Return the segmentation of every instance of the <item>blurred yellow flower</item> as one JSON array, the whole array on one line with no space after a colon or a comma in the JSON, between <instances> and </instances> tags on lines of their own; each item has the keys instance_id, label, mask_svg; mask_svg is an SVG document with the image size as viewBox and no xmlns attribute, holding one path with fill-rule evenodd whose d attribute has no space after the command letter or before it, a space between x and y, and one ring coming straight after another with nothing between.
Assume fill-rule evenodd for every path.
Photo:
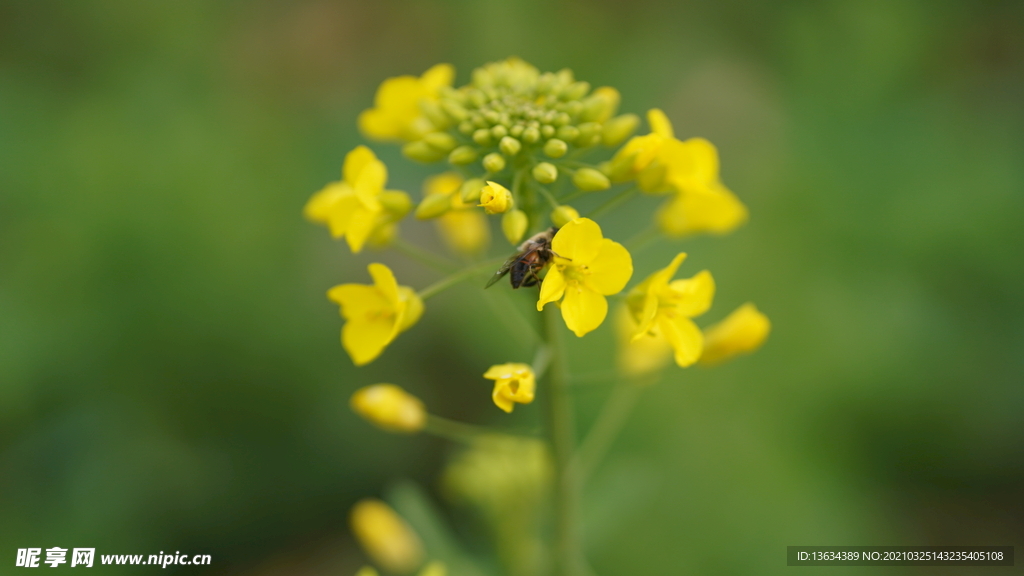
<instances>
[{"instance_id":1,"label":"blurred yellow flower","mask_svg":"<svg viewBox=\"0 0 1024 576\"><path fill-rule=\"evenodd\" d=\"M701 315L710 307L715 289L714 280L708 271L702 271L690 279L682 280L671 280L685 257L686 253L679 253L667 267L651 275L629 293L626 302L638 325L632 339L639 340L648 334L665 338L673 348L675 361L681 367L687 367L697 361L703 349L703 334L690 318Z\"/></svg>"},{"instance_id":2,"label":"blurred yellow flower","mask_svg":"<svg viewBox=\"0 0 1024 576\"><path fill-rule=\"evenodd\" d=\"M340 305L340 312L346 321L341 334L342 345L357 366L365 365L379 356L385 348L399 334L415 324L423 312L423 302L413 289L405 286L399 286L391 270L383 264L373 263L367 267L374 281L374 285L352 284L337 285L328 291L328 297Z\"/></svg>"},{"instance_id":3,"label":"blurred yellow flower","mask_svg":"<svg viewBox=\"0 0 1024 576\"><path fill-rule=\"evenodd\" d=\"M529 365L521 363L508 363L493 366L484 374L484 378L495 380L492 396L495 405L510 414L513 410L515 403L528 404L534 400L535 394L535 376L532 369Z\"/></svg>"},{"instance_id":4,"label":"blurred yellow flower","mask_svg":"<svg viewBox=\"0 0 1024 576\"><path fill-rule=\"evenodd\" d=\"M665 143L660 154L668 168L663 179L675 191L673 197L660 208L656 218L660 228L665 234L675 237L702 232L726 234L746 222L748 215L747 207L728 189L719 181L719 162L717 149L705 139L693 138L682 142L675 140Z\"/></svg>"},{"instance_id":5,"label":"blurred yellow flower","mask_svg":"<svg viewBox=\"0 0 1024 576\"><path fill-rule=\"evenodd\" d=\"M439 64L430 68L420 77L406 75L387 79L378 88L374 101L374 107L363 111L358 118L359 128L368 138L387 141L410 141L417 140L435 128L422 111L421 102L437 102L442 88L451 86L454 78L454 68L449 64Z\"/></svg>"},{"instance_id":6,"label":"blurred yellow flower","mask_svg":"<svg viewBox=\"0 0 1024 576\"><path fill-rule=\"evenodd\" d=\"M648 122L652 130L649 134L632 138L621 148L616 153L610 162L609 175L613 182L621 182L637 179L642 190L649 192L662 192L662 182L664 175L664 168L654 163L664 143L675 138L670 121L661 109L650 109L647 114Z\"/></svg>"},{"instance_id":7,"label":"blurred yellow flower","mask_svg":"<svg viewBox=\"0 0 1024 576\"><path fill-rule=\"evenodd\" d=\"M482 252L490 242L490 231L486 217L479 211L473 209L473 204L463 200L460 190L464 182L462 177L454 172L447 172L427 178L424 184L424 197L443 196L450 199L450 208L437 219L437 227L444 242L454 251L464 254L474 254Z\"/></svg>"},{"instance_id":8,"label":"blurred yellow flower","mask_svg":"<svg viewBox=\"0 0 1024 576\"><path fill-rule=\"evenodd\" d=\"M355 576L379 576L379 572L371 566L363 566L356 574Z\"/></svg>"},{"instance_id":9,"label":"blurred yellow flower","mask_svg":"<svg viewBox=\"0 0 1024 576\"><path fill-rule=\"evenodd\" d=\"M424 555L422 541L405 520L398 515L390 506L378 499L368 498L356 503L350 512L350 522L352 531L365 551L376 563L387 571L402 574L410 573L422 564Z\"/></svg>"},{"instance_id":10,"label":"blurred yellow flower","mask_svg":"<svg viewBox=\"0 0 1024 576\"><path fill-rule=\"evenodd\" d=\"M616 362L619 373L627 377L638 377L656 373L667 365L672 360L673 350L671 344L660 334L643 333L639 338L635 338L638 325L628 307L623 305L618 307L615 316L615 322L617 341L617 351Z\"/></svg>"},{"instance_id":11,"label":"blurred yellow flower","mask_svg":"<svg viewBox=\"0 0 1024 576\"><path fill-rule=\"evenodd\" d=\"M433 561L424 566L423 568L418 574L418 576L447 576L448 572L445 564L438 561Z\"/></svg>"},{"instance_id":12,"label":"blurred yellow flower","mask_svg":"<svg viewBox=\"0 0 1024 576\"><path fill-rule=\"evenodd\" d=\"M631 257L627 250L620 244L604 237L598 224L587 218L578 218L569 222L558 231L552 241L551 249L555 256L542 284L537 309L542 310L545 304L561 300L562 316L568 327L579 337L597 328L607 315L607 302L605 296L616 294L622 290L631 277L633 269Z\"/></svg>"},{"instance_id":13,"label":"blurred yellow flower","mask_svg":"<svg viewBox=\"0 0 1024 576\"><path fill-rule=\"evenodd\" d=\"M360 416L382 429L393 432L416 432L422 429L426 422L426 411L421 401L398 386L391 384L376 384L358 389L350 398L350 407Z\"/></svg>"},{"instance_id":14,"label":"blurred yellow flower","mask_svg":"<svg viewBox=\"0 0 1024 576\"><path fill-rule=\"evenodd\" d=\"M383 190L387 179L387 168L366 146L358 146L346 155L342 171L343 179L329 184L310 198L304 209L305 217L311 221L327 225L334 238L344 237L353 253L359 253L372 235L381 238L380 232L405 215L411 205L405 192Z\"/></svg>"},{"instance_id":15,"label":"blurred yellow flower","mask_svg":"<svg viewBox=\"0 0 1024 576\"><path fill-rule=\"evenodd\" d=\"M481 191L480 202L479 206L483 207L488 214L497 214L505 212L511 208L513 204L513 200L511 192L502 185L492 181L488 181Z\"/></svg>"},{"instance_id":16,"label":"blurred yellow flower","mask_svg":"<svg viewBox=\"0 0 1024 576\"><path fill-rule=\"evenodd\" d=\"M767 316L760 312L753 303L745 303L720 322L708 328L704 332L705 345L703 353L700 358L700 364L712 365L719 363L739 354L754 352L763 344L771 330L771 324Z\"/></svg>"}]
</instances>

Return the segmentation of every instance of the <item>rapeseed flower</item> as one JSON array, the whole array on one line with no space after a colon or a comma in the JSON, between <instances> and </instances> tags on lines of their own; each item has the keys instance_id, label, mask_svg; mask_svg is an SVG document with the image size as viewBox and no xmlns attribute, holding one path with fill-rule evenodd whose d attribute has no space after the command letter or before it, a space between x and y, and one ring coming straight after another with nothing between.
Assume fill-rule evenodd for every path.
<instances>
[{"instance_id":1,"label":"rapeseed flower","mask_svg":"<svg viewBox=\"0 0 1024 576\"><path fill-rule=\"evenodd\" d=\"M507 363L493 366L482 376L495 381L492 395L492 399L496 406L509 414L513 411L515 403L528 404L534 400L536 383L534 373L530 365L519 363Z\"/></svg>"},{"instance_id":2,"label":"rapeseed flower","mask_svg":"<svg viewBox=\"0 0 1024 576\"><path fill-rule=\"evenodd\" d=\"M647 335L664 337L673 349L676 363L681 367L692 365L701 355L703 347L703 335L691 318L702 314L710 307L715 289L714 280L708 271L702 271L690 279L672 280L686 253L679 253L667 267L651 275L629 293L626 300L637 326L633 336L633 341L639 341Z\"/></svg>"},{"instance_id":3,"label":"rapeseed flower","mask_svg":"<svg viewBox=\"0 0 1024 576\"><path fill-rule=\"evenodd\" d=\"M400 387L392 384L376 384L358 389L350 398L350 406L356 413L375 425L387 431L412 433L420 430L425 426L427 414L422 401L408 393Z\"/></svg>"},{"instance_id":4,"label":"rapeseed flower","mask_svg":"<svg viewBox=\"0 0 1024 576\"><path fill-rule=\"evenodd\" d=\"M360 114L358 121L360 130L369 138L386 141L412 141L417 140L434 129L434 124L423 112L423 103L436 103L443 88L450 87L454 78L454 68L449 64L439 64L430 68L420 77L408 75L390 78L384 81L377 90L373 108L365 110Z\"/></svg>"},{"instance_id":5,"label":"rapeseed flower","mask_svg":"<svg viewBox=\"0 0 1024 576\"><path fill-rule=\"evenodd\" d=\"M463 177L454 172L447 172L427 178L424 184L424 200L433 197L440 197L449 199L447 208L436 220L438 229L442 238L449 247L456 252L464 254L475 254L484 250L490 242L490 231L486 217L478 210L473 209L473 203L463 201L460 190L464 183Z\"/></svg>"},{"instance_id":6,"label":"rapeseed flower","mask_svg":"<svg viewBox=\"0 0 1024 576\"><path fill-rule=\"evenodd\" d=\"M513 198L511 192L502 185L492 181L488 181L481 191L479 206L483 207L488 214L497 214L505 212L513 206Z\"/></svg>"},{"instance_id":7,"label":"rapeseed flower","mask_svg":"<svg viewBox=\"0 0 1024 576\"><path fill-rule=\"evenodd\" d=\"M328 291L328 297L340 305L340 312L346 321L341 334L342 345L356 366L365 365L377 358L398 335L416 323L423 311L423 302L413 289L405 286L399 286L391 270L383 264L373 263L367 267L374 281L374 285L352 284L337 285Z\"/></svg>"},{"instance_id":8,"label":"rapeseed flower","mask_svg":"<svg viewBox=\"0 0 1024 576\"><path fill-rule=\"evenodd\" d=\"M617 346L616 365L619 373L624 376L634 378L656 373L672 361L673 349L669 341L659 334L643 333L639 338L635 337L637 332L638 324L627 306L618 306L615 315L615 322Z\"/></svg>"},{"instance_id":9,"label":"rapeseed flower","mask_svg":"<svg viewBox=\"0 0 1024 576\"><path fill-rule=\"evenodd\" d=\"M561 301L561 313L566 324L579 338L597 328L607 315L607 302L605 296L616 294L622 290L631 277L633 269L631 255L622 245L604 237L598 224L587 218L578 218L569 222L554 235L551 247L554 257L542 284L537 309L541 311L546 303Z\"/></svg>"},{"instance_id":10,"label":"rapeseed flower","mask_svg":"<svg viewBox=\"0 0 1024 576\"><path fill-rule=\"evenodd\" d=\"M344 237L353 253L359 253L371 237L386 238L394 233L393 223L407 213L411 204L405 192L384 190L388 175L386 167L366 146L358 146L347 154L344 162L341 181L332 182L311 197L305 206L304 213L309 220L327 225L333 237L338 238Z\"/></svg>"},{"instance_id":11,"label":"rapeseed flower","mask_svg":"<svg viewBox=\"0 0 1024 576\"><path fill-rule=\"evenodd\" d=\"M704 232L722 234L730 232L745 222L749 216L746 206L727 188L719 181L719 162L717 150L714 145L702 138L693 138L682 142L678 141L666 142L662 148L660 157L668 168L665 173L664 180L674 192L672 198L661 207L656 218L660 229L667 235L675 237Z\"/></svg>"},{"instance_id":12,"label":"rapeseed flower","mask_svg":"<svg viewBox=\"0 0 1024 576\"><path fill-rule=\"evenodd\" d=\"M735 310L720 322L704 330L704 349L700 359L701 364L712 365L722 362L736 355L753 352L761 346L768 336L771 329L771 324L767 316L760 312L753 303L746 303Z\"/></svg>"}]
</instances>

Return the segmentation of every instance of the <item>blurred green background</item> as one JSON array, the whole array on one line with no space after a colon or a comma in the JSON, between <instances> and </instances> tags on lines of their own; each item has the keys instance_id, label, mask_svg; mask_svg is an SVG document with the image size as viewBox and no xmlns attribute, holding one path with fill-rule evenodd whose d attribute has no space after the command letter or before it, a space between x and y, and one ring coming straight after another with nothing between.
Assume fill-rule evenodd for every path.
<instances>
[{"instance_id":1,"label":"blurred green background","mask_svg":"<svg viewBox=\"0 0 1024 576\"><path fill-rule=\"evenodd\" d=\"M354 122L382 79L451 61L464 84L472 67L516 54L547 71L571 66L580 79L621 89L625 111L665 108L681 137L706 136L721 149L724 181L751 207L751 222L729 237L664 242L636 256L638 275L648 273L682 249L692 254L680 274L711 268L720 289L705 325L750 299L773 319L774 332L761 352L714 370L674 370L646 395L587 496L589 557L600 574L784 574L787 544L1024 544L1024 3L929 0L742 2L263 1L79 2L8 0L0 3L0 562L6 575L18 547L94 546L102 553L211 553L214 566L176 573L350 575L364 561L348 533L346 515L353 501L409 477L437 496L437 476L452 445L426 436L391 437L351 414L346 399L357 386L390 380L416 393L438 414L477 423L535 422L536 406L506 417L494 408L481 373L490 363L526 358L469 285L430 300L424 319L370 366L356 371L338 344L338 310L323 295L335 283L366 280L365 264L380 259L393 265L401 282L422 288L436 275L395 253L353 255L300 216L305 199L338 174L344 153L361 141ZM607 327L572 346L574 371L606 369L612 332ZM403 161L394 146L372 145L391 168L390 186L419 195L419 182L430 170ZM639 201L603 224L607 236L624 239L645 225L652 203ZM581 429L593 417L608 387L580 387ZM438 246L432 225L410 221L402 233L419 244ZM903 569L905 573L1006 573L1013 568Z\"/></svg>"}]
</instances>

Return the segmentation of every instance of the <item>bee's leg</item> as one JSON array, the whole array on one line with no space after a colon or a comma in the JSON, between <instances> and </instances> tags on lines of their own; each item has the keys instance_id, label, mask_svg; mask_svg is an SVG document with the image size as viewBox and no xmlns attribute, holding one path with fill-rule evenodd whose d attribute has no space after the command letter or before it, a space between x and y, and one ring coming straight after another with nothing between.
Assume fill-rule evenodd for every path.
<instances>
[{"instance_id":1,"label":"bee's leg","mask_svg":"<svg viewBox=\"0 0 1024 576\"><path fill-rule=\"evenodd\" d=\"M551 250L548 251L555 257L561 258L570 262L571 262L571 258L562 257L562 256L555 252Z\"/></svg>"}]
</instances>

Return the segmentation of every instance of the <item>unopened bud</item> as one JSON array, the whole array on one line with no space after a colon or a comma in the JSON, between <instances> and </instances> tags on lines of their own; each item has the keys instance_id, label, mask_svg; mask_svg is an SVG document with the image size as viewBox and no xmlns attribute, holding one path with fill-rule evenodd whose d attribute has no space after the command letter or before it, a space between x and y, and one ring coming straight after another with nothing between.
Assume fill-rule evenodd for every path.
<instances>
[{"instance_id":1,"label":"unopened bud","mask_svg":"<svg viewBox=\"0 0 1024 576\"><path fill-rule=\"evenodd\" d=\"M508 135L508 128L503 125L498 125L494 126L490 129L492 134L493 138L499 140L504 137Z\"/></svg>"},{"instance_id":2,"label":"unopened bud","mask_svg":"<svg viewBox=\"0 0 1024 576\"><path fill-rule=\"evenodd\" d=\"M525 212L514 208L503 215L501 224L503 232L506 238L511 244L515 245L519 243L525 233L528 226L528 218Z\"/></svg>"},{"instance_id":3,"label":"unopened bud","mask_svg":"<svg viewBox=\"0 0 1024 576\"><path fill-rule=\"evenodd\" d=\"M593 145L600 141L601 124L593 122L586 122L578 125L579 135L574 142L579 146L584 147Z\"/></svg>"},{"instance_id":4,"label":"unopened bud","mask_svg":"<svg viewBox=\"0 0 1024 576\"><path fill-rule=\"evenodd\" d=\"M408 158L416 161L428 163L438 161L445 157L445 153L430 145L426 142L421 140L405 144L402 149L402 153Z\"/></svg>"},{"instance_id":5,"label":"unopened bud","mask_svg":"<svg viewBox=\"0 0 1024 576\"><path fill-rule=\"evenodd\" d=\"M451 125L451 119L444 112L437 103L429 100L421 100L419 104L421 110L434 127L442 130Z\"/></svg>"},{"instance_id":6,"label":"unopened bud","mask_svg":"<svg viewBox=\"0 0 1024 576\"><path fill-rule=\"evenodd\" d=\"M602 123L611 118L618 108L621 97L619 93L615 88L609 87L603 87L598 89L585 100L581 118L586 121L594 121Z\"/></svg>"},{"instance_id":7,"label":"unopened bud","mask_svg":"<svg viewBox=\"0 0 1024 576\"><path fill-rule=\"evenodd\" d=\"M535 143L539 140L541 135L539 129L535 127L529 127L524 130L522 136L523 140L529 144Z\"/></svg>"},{"instance_id":8,"label":"unopened bud","mask_svg":"<svg viewBox=\"0 0 1024 576\"><path fill-rule=\"evenodd\" d=\"M490 173L497 173L504 169L506 163L505 159L501 154L495 153L490 153L483 158L483 167Z\"/></svg>"},{"instance_id":9,"label":"unopened bud","mask_svg":"<svg viewBox=\"0 0 1024 576\"><path fill-rule=\"evenodd\" d=\"M567 142L574 141L578 138L580 133L577 127L570 125L566 125L559 128L556 132L557 137Z\"/></svg>"},{"instance_id":10,"label":"unopened bud","mask_svg":"<svg viewBox=\"0 0 1024 576\"><path fill-rule=\"evenodd\" d=\"M448 158L449 162L455 165L467 165L475 162L478 158L478 152L473 146L463 145L455 149L450 153Z\"/></svg>"},{"instance_id":11,"label":"unopened bud","mask_svg":"<svg viewBox=\"0 0 1024 576\"><path fill-rule=\"evenodd\" d=\"M603 126L602 133L602 143L606 146L613 147L618 145L634 133L641 119L635 114L624 114L608 120Z\"/></svg>"},{"instance_id":12,"label":"unopened bud","mask_svg":"<svg viewBox=\"0 0 1024 576\"><path fill-rule=\"evenodd\" d=\"M359 389L351 397L350 406L357 414L377 426L387 431L412 433L421 430L426 422L426 412L422 402L398 386L391 384L376 384Z\"/></svg>"},{"instance_id":13,"label":"unopened bud","mask_svg":"<svg viewBox=\"0 0 1024 576\"><path fill-rule=\"evenodd\" d=\"M580 216L577 210L567 205L561 205L550 213L550 218L554 226L560 228L564 226L569 222L577 218Z\"/></svg>"},{"instance_id":14,"label":"unopened bud","mask_svg":"<svg viewBox=\"0 0 1024 576\"><path fill-rule=\"evenodd\" d=\"M546 155L551 158L559 158L565 155L568 149L568 146L566 142L557 138L553 138L546 142L543 149L545 154Z\"/></svg>"},{"instance_id":15,"label":"unopened bud","mask_svg":"<svg viewBox=\"0 0 1024 576\"><path fill-rule=\"evenodd\" d=\"M518 138L522 135L525 128L522 124L516 124L509 129L509 133L513 138Z\"/></svg>"},{"instance_id":16,"label":"unopened bud","mask_svg":"<svg viewBox=\"0 0 1024 576\"><path fill-rule=\"evenodd\" d=\"M401 191L382 191L378 197L381 204L394 220L399 220L403 217L410 211L412 204L409 195Z\"/></svg>"},{"instance_id":17,"label":"unopened bud","mask_svg":"<svg viewBox=\"0 0 1024 576\"><path fill-rule=\"evenodd\" d=\"M558 174L558 170L553 164L546 162L540 162L532 169L532 175L536 181L542 184L548 184L556 181Z\"/></svg>"},{"instance_id":18,"label":"unopened bud","mask_svg":"<svg viewBox=\"0 0 1024 576\"><path fill-rule=\"evenodd\" d=\"M504 155L512 157L518 154L522 146L519 140L510 136L503 137L499 144L499 148Z\"/></svg>"},{"instance_id":19,"label":"unopened bud","mask_svg":"<svg viewBox=\"0 0 1024 576\"><path fill-rule=\"evenodd\" d=\"M542 137L546 138L550 138L554 136L556 131L554 127L550 124L546 124L541 126L540 130Z\"/></svg>"},{"instance_id":20,"label":"unopened bud","mask_svg":"<svg viewBox=\"0 0 1024 576\"><path fill-rule=\"evenodd\" d=\"M427 194L423 199L416 209L415 215L417 219L425 220L438 217L451 210L451 197L447 194Z\"/></svg>"},{"instance_id":21,"label":"unopened bud","mask_svg":"<svg viewBox=\"0 0 1024 576\"><path fill-rule=\"evenodd\" d=\"M380 566L389 573L408 574L414 571L423 561L424 552L422 542L411 526L390 507L382 501L375 499L363 499L351 509L350 522L352 531L368 555Z\"/></svg>"},{"instance_id":22,"label":"unopened bud","mask_svg":"<svg viewBox=\"0 0 1024 576\"><path fill-rule=\"evenodd\" d=\"M480 128L482 129L476 129L472 134L472 138L475 143L481 146L488 146L492 141L492 137L490 129Z\"/></svg>"},{"instance_id":23,"label":"unopened bud","mask_svg":"<svg viewBox=\"0 0 1024 576\"><path fill-rule=\"evenodd\" d=\"M458 144L454 137L445 132L432 132L425 135L423 139L426 143L444 153L447 153L454 149Z\"/></svg>"},{"instance_id":24,"label":"unopened bud","mask_svg":"<svg viewBox=\"0 0 1024 576\"><path fill-rule=\"evenodd\" d=\"M461 104L451 99L445 99L441 101L441 107L447 115L456 121L460 122L468 118L468 112Z\"/></svg>"},{"instance_id":25,"label":"unopened bud","mask_svg":"<svg viewBox=\"0 0 1024 576\"><path fill-rule=\"evenodd\" d=\"M573 101L578 100L586 95L590 90L590 84L584 81L580 81L569 85L564 89L560 95L560 98L567 101Z\"/></svg>"},{"instance_id":26,"label":"unopened bud","mask_svg":"<svg viewBox=\"0 0 1024 576\"><path fill-rule=\"evenodd\" d=\"M599 171L592 168L582 168L577 170L573 177L573 182L576 187L583 191L597 191L609 188L611 185L609 178Z\"/></svg>"},{"instance_id":27,"label":"unopened bud","mask_svg":"<svg viewBox=\"0 0 1024 576\"><path fill-rule=\"evenodd\" d=\"M462 185L459 192L461 198L464 203L471 204L477 202L481 195L481 191L485 184L484 180L477 178L476 178L465 181Z\"/></svg>"}]
</instances>

